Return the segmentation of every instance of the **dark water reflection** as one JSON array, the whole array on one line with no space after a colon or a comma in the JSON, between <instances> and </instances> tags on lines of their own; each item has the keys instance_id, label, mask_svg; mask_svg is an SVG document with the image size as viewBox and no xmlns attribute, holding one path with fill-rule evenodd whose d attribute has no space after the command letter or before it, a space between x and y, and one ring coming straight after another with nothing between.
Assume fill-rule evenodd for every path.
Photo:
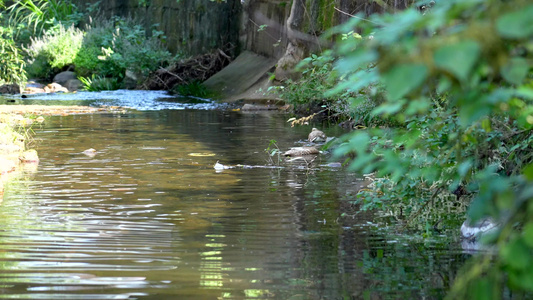
<instances>
[{"instance_id":1,"label":"dark water reflection","mask_svg":"<svg viewBox=\"0 0 533 300\"><path fill-rule=\"evenodd\" d=\"M111 114L51 117L37 133L41 162L37 169L24 171L9 185L0 208L0 298L35 299L377 299L417 298L437 299L443 296L463 258L457 247L419 242L406 243L388 239L373 227L371 216L359 215L355 218L341 218L345 195L360 188L362 182L358 177L325 165L325 158L310 169L284 164L282 169L234 169L215 172L213 163L261 165L268 161L264 150L272 139L276 139L280 148L286 149L305 137L310 128L290 128L285 121L286 117L274 114L248 114L226 111L168 110L125 114ZM88 147L99 150L93 158L81 153Z\"/></svg>"}]
</instances>

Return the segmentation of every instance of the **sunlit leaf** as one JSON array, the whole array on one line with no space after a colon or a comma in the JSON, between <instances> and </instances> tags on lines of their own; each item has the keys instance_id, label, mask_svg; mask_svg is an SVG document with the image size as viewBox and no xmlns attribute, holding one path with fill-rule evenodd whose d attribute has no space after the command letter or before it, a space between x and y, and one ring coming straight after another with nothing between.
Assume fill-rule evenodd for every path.
<instances>
[{"instance_id":1,"label":"sunlit leaf","mask_svg":"<svg viewBox=\"0 0 533 300\"><path fill-rule=\"evenodd\" d=\"M486 132L491 132L492 130L491 122L489 118L486 118L482 120L481 125L482 129Z\"/></svg>"},{"instance_id":2,"label":"sunlit leaf","mask_svg":"<svg viewBox=\"0 0 533 300\"><path fill-rule=\"evenodd\" d=\"M394 67L382 76L391 100L396 100L406 95L421 85L426 80L428 73L428 68L422 64L402 64Z\"/></svg>"},{"instance_id":3,"label":"sunlit leaf","mask_svg":"<svg viewBox=\"0 0 533 300\"><path fill-rule=\"evenodd\" d=\"M529 65L528 60L518 57L517 58L513 58L503 67L502 71L502 75L505 80L512 84L521 84L524 79L527 75L531 66Z\"/></svg>"},{"instance_id":4,"label":"sunlit leaf","mask_svg":"<svg viewBox=\"0 0 533 300\"><path fill-rule=\"evenodd\" d=\"M497 20L496 27L498 32L502 37L511 38L525 38L533 35L533 24L532 20L533 12L533 5L529 5L529 6L513 12L507 13L501 16Z\"/></svg>"},{"instance_id":5,"label":"sunlit leaf","mask_svg":"<svg viewBox=\"0 0 533 300\"><path fill-rule=\"evenodd\" d=\"M529 99L533 99L533 88L524 87L520 87L516 92L517 96L522 97Z\"/></svg>"},{"instance_id":6,"label":"sunlit leaf","mask_svg":"<svg viewBox=\"0 0 533 300\"><path fill-rule=\"evenodd\" d=\"M451 73L460 80L465 81L472 68L477 61L480 53L480 47L475 41L467 40L453 44L444 46L440 48L435 52L434 57L435 64L439 67Z\"/></svg>"}]
</instances>

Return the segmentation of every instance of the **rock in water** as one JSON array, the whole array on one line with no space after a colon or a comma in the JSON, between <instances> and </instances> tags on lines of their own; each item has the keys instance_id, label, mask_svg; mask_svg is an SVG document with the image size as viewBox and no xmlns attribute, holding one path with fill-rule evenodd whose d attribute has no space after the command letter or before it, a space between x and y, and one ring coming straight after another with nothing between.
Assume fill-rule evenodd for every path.
<instances>
[{"instance_id":1,"label":"rock in water","mask_svg":"<svg viewBox=\"0 0 533 300\"><path fill-rule=\"evenodd\" d=\"M84 150L85 151L81 152L87 156L92 158L93 157L97 154L97 151L95 149L91 148L90 149Z\"/></svg>"},{"instance_id":2,"label":"rock in water","mask_svg":"<svg viewBox=\"0 0 533 300\"><path fill-rule=\"evenodd\" d=\"M321 131L316 128L312 128L312 130L310 134L309 132L308 138L309 142L322 142L326 141L327 137L325 133Z\"/></svg>"}]
</instances>

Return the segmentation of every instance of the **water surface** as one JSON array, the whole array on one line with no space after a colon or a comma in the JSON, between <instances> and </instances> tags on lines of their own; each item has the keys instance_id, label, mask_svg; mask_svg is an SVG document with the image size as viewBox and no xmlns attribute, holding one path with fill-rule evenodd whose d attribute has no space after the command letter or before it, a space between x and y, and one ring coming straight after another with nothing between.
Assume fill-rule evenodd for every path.
<instances>
[{"instance_id":1,"label":"water surface","mask_svg":"<svg viewBox=\"0 0 533 300\"><path fill-rule=\"evenodd\" d=\"M49 117L42 128L35 128L41 164L13 176L0 207L0 298L27 299L399 299L438 299L444 295L464 259L457 245L436 241L398 240L379 230L372 215L363 213L348 217L342 214L350 205L347 199L365 184L360 176L327 164L328 154L324 153L311 164L279 162L264 151L273 139L281 150L302 144L311 126L291 128L286 115L274 113L246 113L215 106L208 110L169 98L155 99L141 111L133 110L126 114L104 114ZM212 167L218 161L226 165L270 166L270 168L240 168L218 171ZM328 135L342 134L338 128L328 128ZM98 150L94 156L82 153L89 148ZM174 109L151 109L163 104Z\"/></svg>"}]
</instances>

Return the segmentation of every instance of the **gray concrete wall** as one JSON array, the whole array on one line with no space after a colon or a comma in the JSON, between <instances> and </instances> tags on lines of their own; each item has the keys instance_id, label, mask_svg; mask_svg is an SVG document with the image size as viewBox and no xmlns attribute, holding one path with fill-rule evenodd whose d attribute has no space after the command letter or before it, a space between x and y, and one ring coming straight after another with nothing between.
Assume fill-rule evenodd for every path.
<instances>
[{"instance_id":1,"label":"gray concrete wall","mask_svg":"<svg viewBox=\"0 0 533 300\"><path fill-rule=\"evenodd\" d=\"M98 7L104 16L108 17L115 15L126 17L130 16L140 20L148 33L152 33L153 24L158 24L155 29L164 32L167 38L167 48L174 53L182 53L190 55L205 53L213 49L222 48L229 43L237 46L241 21L241 5L240 0L227 0L223 2L216 2L208 0L146 0L144 6L140 0L106 0L100 2ZM86 5L94 4L98 0L74 0L79 9L85 9Z\"/></svg>"},{"instance_id":2,"label":"gray concrete wall","mask_svg":"<svg viewBox=\"0 0 533 300\"><path fill-rule=\"evenodd\" d=\"M243 50L248 50L267 57L279 58L286 54L288 41L286 21L289 17L293 0L155 0L105 0L100 2L99 8L108 17L113 15L138 17L147 31L151 32L153 24L159 24L156 29L164 32L167 37L167 46L172 53L201 54L213 49L222 48L229 43L239 46L234 54ZM343 23L357 13L362 12L366 15L387 10L403 9L414 2L414 0L384 0L383 3L389 3L388 6L380 6L376 1L358 0L303 0L305 4L305 10L301 35L307 47L312 51L317 49L318 36L330 27ZM74 0L78 7L82 9L98 0Z\"/></svg>"}]
</instances>

